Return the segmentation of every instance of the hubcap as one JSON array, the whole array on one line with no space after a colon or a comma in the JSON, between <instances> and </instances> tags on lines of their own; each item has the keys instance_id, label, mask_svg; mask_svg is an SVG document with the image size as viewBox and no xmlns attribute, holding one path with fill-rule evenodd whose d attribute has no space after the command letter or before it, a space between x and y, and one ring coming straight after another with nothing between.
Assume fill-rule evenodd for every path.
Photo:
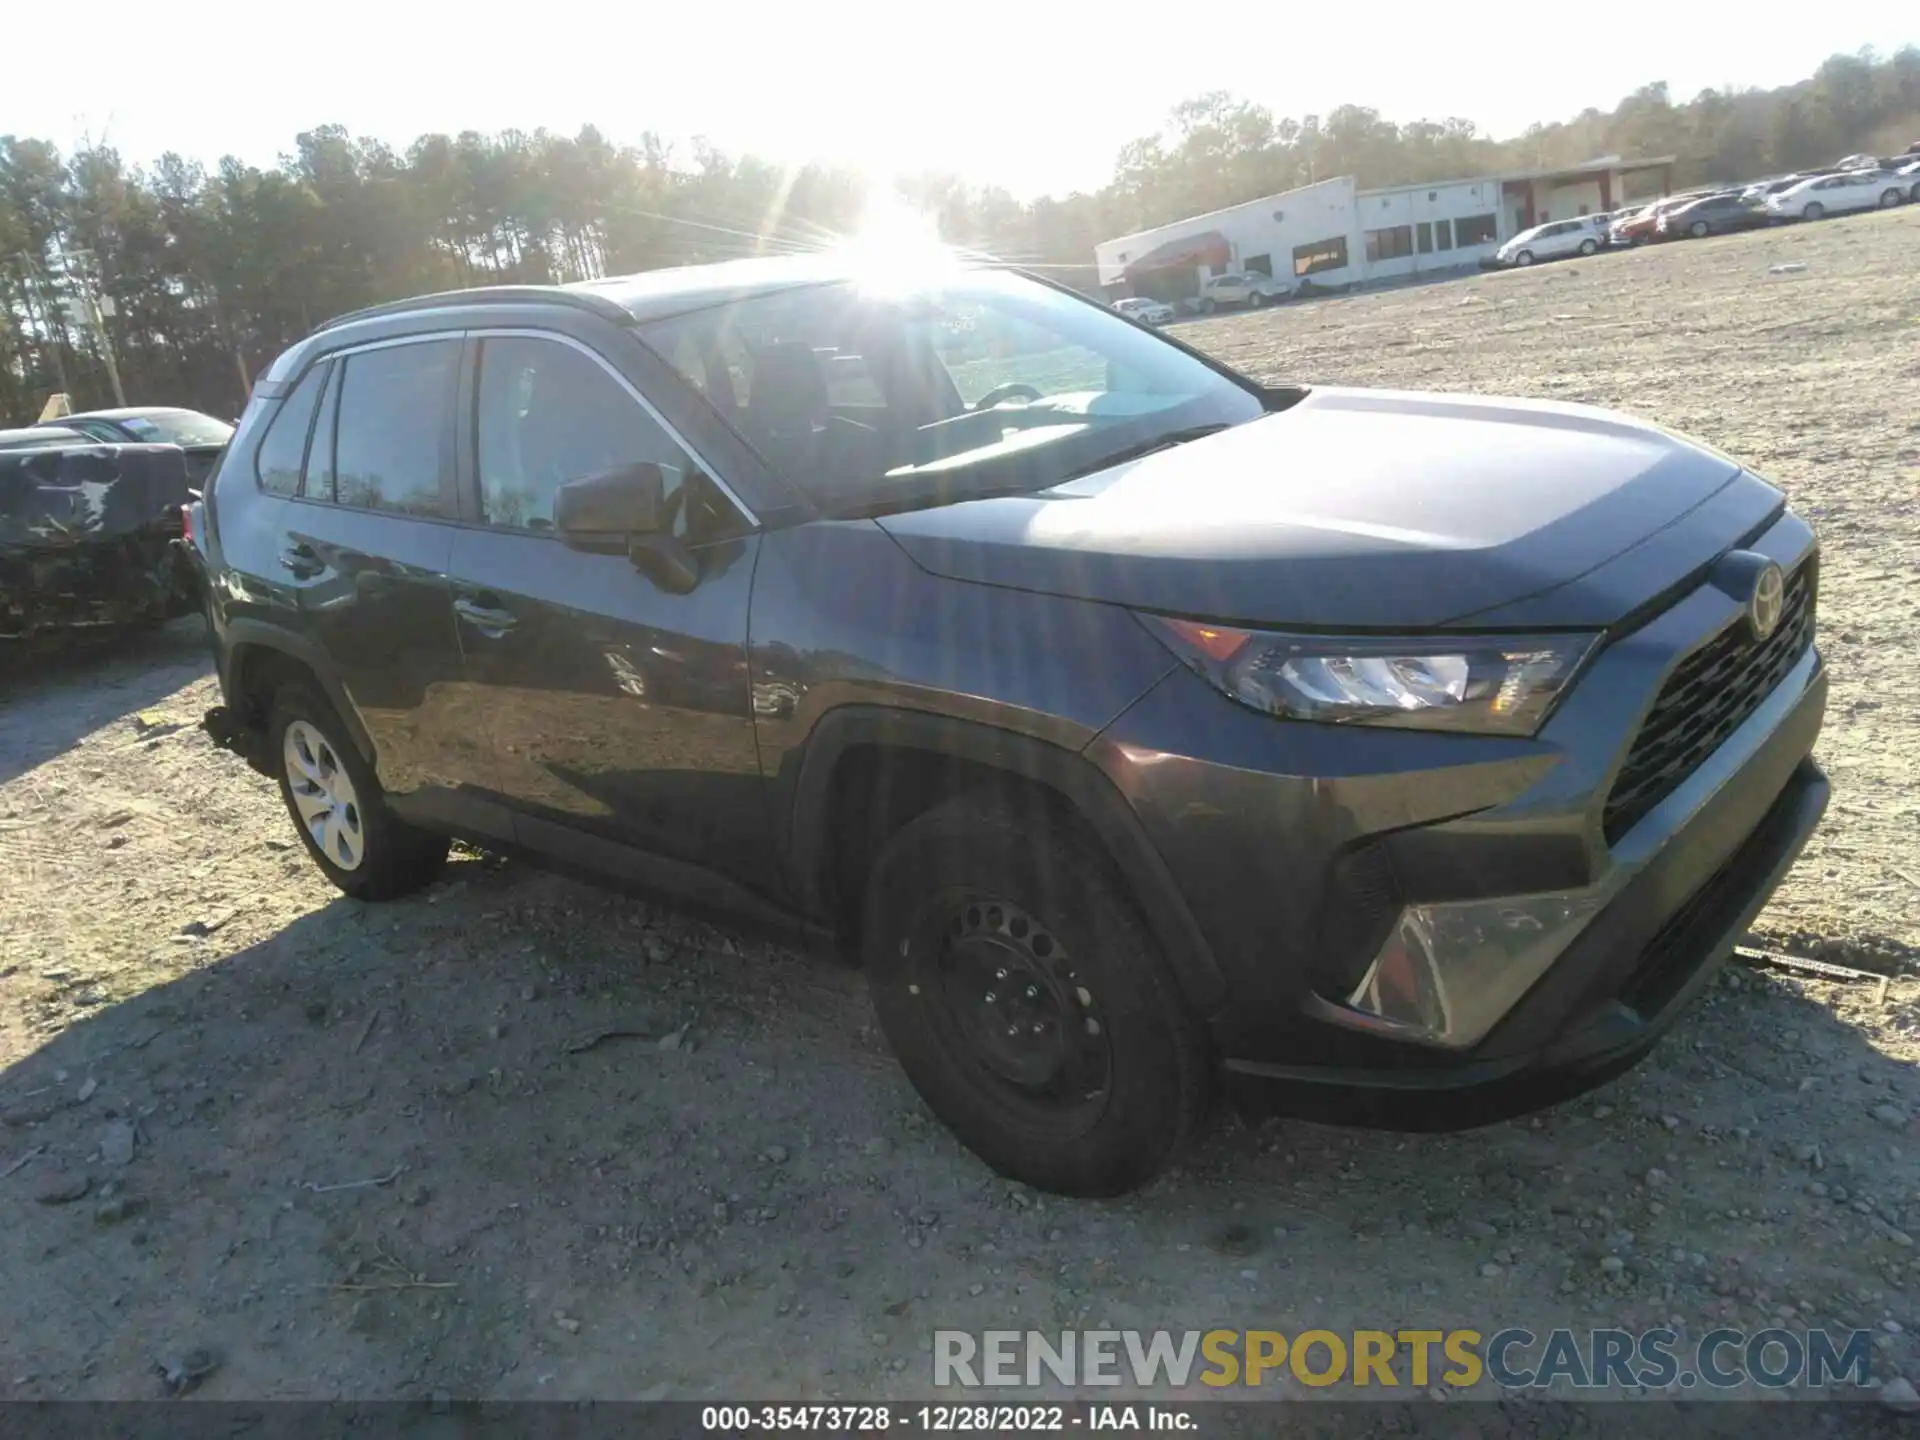
<instances>
[{"instance_id":1,"label":"hubcap","mask_svg":"<svg viewBox=\"0 0 1920 1440\"><path fill-rule=\"evenodd\" d=\"M361 812L352 781L327 738L306 721L295 721L286 728L283 750L283 762L293 804L315 848L342 871L354 871L364 859L365 843Z\"/></svg>"},{"instance_id":2,"label":"hubcap","mask_svg":"<svg viewBox=\"0 0 1920 1440\"><path fill-rule=\"evenodd\" d=\"M1109 1079L1110 1051L1095 1000L1060 941L1021 908L1000 900L980 900L960 906L947 923L941 959L941 985L947 1011L968 1051L991 1073L1027 1095L1067 1106L1090 1100L1104 1092Z\"/></svg>"}]
</instances>

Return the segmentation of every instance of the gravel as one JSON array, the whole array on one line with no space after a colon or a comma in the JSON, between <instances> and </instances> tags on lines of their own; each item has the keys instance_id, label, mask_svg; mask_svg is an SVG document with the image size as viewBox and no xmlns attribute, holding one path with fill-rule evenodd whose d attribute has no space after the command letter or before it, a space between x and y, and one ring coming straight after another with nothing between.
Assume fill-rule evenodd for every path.
<instances>
[{"instance_id":1,"label":"gravel","mask_svg":"<svg viewBox=\"0 0 1920 1440\"><path fill-rule=\"evenodd\" d=\"M1920 712L1886 678L1920 673L1920 514L1909 501L1920 454L1920 208L1195 323L1177 333L1266 377L1508 392L1620 405L1719 445L1782 484L1824 534L1821 631L1834 683L1819 756L1836 783L1828 820L1755 930L1755 944L1877 972L1888 990L1757 968L1707 990L1652 1058L1590 1099L1475 1132L1414 1136L1222 1117L1178 1171L1132 1198L1078 1205L1005 1184L957 1146L912 1094L875 1031L858 975L840 961L464 850L430 893L384 907L336 896L294 845L277 793L193 728L215 693L197 621L19 680L0 697L0 935L0 1171L42 1146L46 1153L0 1181L0 1339L12 1399L152 1397L157 1335L219 1362L163 1361L159 1383L212 1397L539 1398L929 1396L933 1328L1393 1328L1407 1324L1737 1327L1814 1323L1875 1328L1874 1379L1889 1410L1912 1408L1920 1182L1908 1120L1919 1106ZM97 1225L83 1183L109 1125L131 1139L142 1212ZM1238 1226L1259 1264L1210 1244Z\"/></svg>"}]
</instances>

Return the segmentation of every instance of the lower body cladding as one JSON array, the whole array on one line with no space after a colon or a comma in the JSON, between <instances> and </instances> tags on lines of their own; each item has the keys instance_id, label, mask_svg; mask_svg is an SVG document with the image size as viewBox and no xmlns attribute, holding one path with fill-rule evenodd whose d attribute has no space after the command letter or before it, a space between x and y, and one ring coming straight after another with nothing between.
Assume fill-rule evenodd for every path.
<instances>
[{"instance_id":1,"label":"lower body cladding","mask_svg":"<svg viewBox=\"0 0 1920 1440\"><path fill-rule=\"evenodd\" d=\"M1206 956L1173 956L1190 996L1209 1021L1231 1093L1249 1108L1407 1131L1469 1128L1550 1104L1609 1080L1641 1059L1716 970L1788 871L1824 812L1830 787L1810 755L1824 715L1828 679L1812 639L1817 559L1804 526L1790 517L1754 544L1789 575L1787 611L1769 639L1743 630L1743 606L1709 581L1596 655L1538 736L1524 740L1278 722L1218 697L1198 677L1176 672L1105 732L1088 752L1132 803L1208 943Z\"/></svg>"}]
</instances>

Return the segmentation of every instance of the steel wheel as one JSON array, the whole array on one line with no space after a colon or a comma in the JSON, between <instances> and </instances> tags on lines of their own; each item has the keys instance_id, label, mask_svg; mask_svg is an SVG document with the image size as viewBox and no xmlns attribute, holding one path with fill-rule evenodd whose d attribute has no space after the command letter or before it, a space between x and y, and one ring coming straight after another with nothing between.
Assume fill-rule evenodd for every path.
<instances>
[{"instance_id":1,"label":"steel wheel","mask_svg":"<svg viewBox=\"0 0 1920 1440\"><path fill-rule=\"evenodd\" d=\"M285 774L294 808L315 846L328 861L346 873L357 870L365 857L366 843L360 801L352 781L330 742L316 727L301 719L287 725L282 748Z\"/></svg>"},{"instance_id":2,"label":"steel wheel","mask_svg":"<svg viewBox=\"0 0 1920 1440\"><path fill-rule=\"evenodd\" d=\"M1093 994L1075 969L1063 943L1016 904L996 899L972 899L954 906L944 926L944 941L937 964L948 1032L969 1059L1026 1100L1063 1113L1099 1103L1111 1081L1111 1055Z\"/></svg>"}]
</instances>

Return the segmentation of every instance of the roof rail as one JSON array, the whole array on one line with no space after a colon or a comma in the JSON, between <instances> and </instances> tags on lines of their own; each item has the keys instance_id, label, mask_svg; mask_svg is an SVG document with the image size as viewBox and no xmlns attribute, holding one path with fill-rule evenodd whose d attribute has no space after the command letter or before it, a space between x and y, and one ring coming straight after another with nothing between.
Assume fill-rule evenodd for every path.
<instances>
[{"instance_id":1,"label":"roof rail","mask_svg":"<svg viewBox=\"0 0 1920 1440\"><path fill-rule=\"evenodd\" d=\"M545 303L571 306L619 323L631 322L632 314L612 300L593 292L552 286L502 285L438 292L366 307L327 320L316 328L315 334L352 322L374 317L470 305Z\"/></svg>"}]
</instances>

